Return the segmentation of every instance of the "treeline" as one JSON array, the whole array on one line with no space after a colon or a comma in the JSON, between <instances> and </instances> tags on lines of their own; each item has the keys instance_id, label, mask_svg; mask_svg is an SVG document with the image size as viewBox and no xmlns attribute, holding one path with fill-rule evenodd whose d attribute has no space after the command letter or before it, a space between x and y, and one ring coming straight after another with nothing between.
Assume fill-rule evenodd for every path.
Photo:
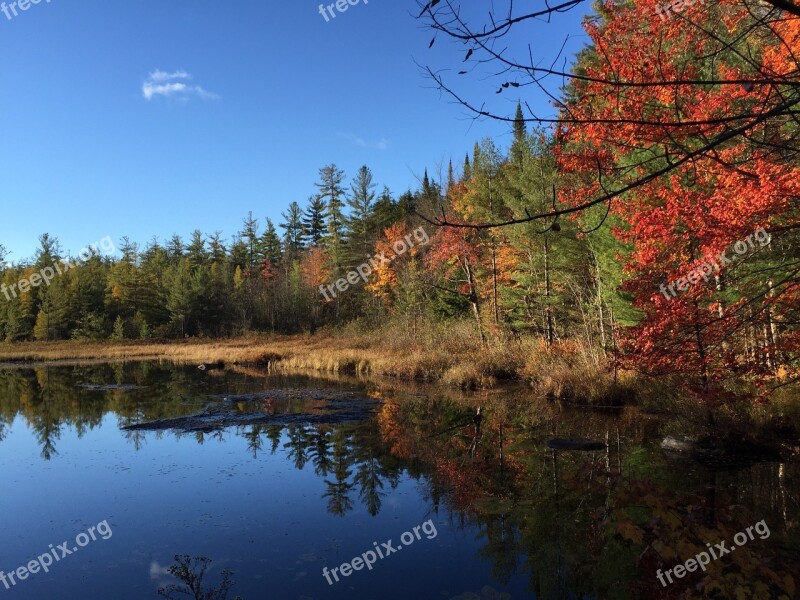
<instances>
[{"instance_id":1,"label":"treeline","mask_svg":"<svg viewBox=\"0 0 800 600\"><path fill-rule=\"evenodd\" d=\"M115 258L96 254L45 284L0 300L0 338L7 341L77 339L135 339L238 335L255 330L284 333L311 332L323 325L339 325L358 319L368 327L393 317L413 324L425 319L470 318L483 338L504 327L514 332L532 331L552 341L582 333L593 346L607 344L614 318L614 293L599 299L598 276L600 248L578 238L576 228L568 223L536 236L533 225L480 234L437 228L419 217L444 212L476 217L502 212L504 207L549 202L550 183L543 186L541 178L555 179L555 166L549 143L540 133L529 135L519 112L508 157L489 140L476 145L457 176L451 162L446 182L431 181L426 172L419 188L395 198L385 186L378 195L370 168L362 166L347 186L345 173L332 164L320 169L316 194L303 206L291 202L277 226L268 218L263 225L250 213L229 243L217 232L208 235L195 230L188 241L176 235L164 244L155 239L142 247L125 237L119 242ZM1 282L9 287L64 258L56 238L45 233L31 262L4 269ZM382 254L394 258L391 262L371 261L376 266L365 285L353 285L334 297L321 293L320 286L332 285L369 259ZM421 226L431 240L424 245L417 238L407 253L394 257L393 245ZM616 313L625 315L624 305Z\"/></svg>"},{"instance_id":2,"label":"treeline","mask_svg":"<svg viewBox=\"0 0 800 600\"><path fill-rule=\"evenodd\" d=\"M319 193L311 198L304 209L295 201L283 213L277 229L269 218L263 226L251 213L244 219L242 229L227 243L219 232L206 235L196 229L186 241L176 234L164 244L155 238L143 247L125 237L118 244L116 258L96 253L53 279L49 285L37 285L19 294L19 283L64 259L57 239L47 233L40 237L40 247L32 260L6 268L0 273L4 294L0 295L0 339L11 341L26 340L156 338L234 335L257 329L288 333L311 329L335 319L338 323L357 314L364 294L352 293L332 310L322 305L316 288L356 262L362 262L385 227L409 220L422 199L420 193L406 193L395 200L387 188L377 197L369 168L362 166L348 191L344 186L345 174L333 164L320 169ZM432 193L427 183L423 187Z\"/></svg>"}]
</instances>

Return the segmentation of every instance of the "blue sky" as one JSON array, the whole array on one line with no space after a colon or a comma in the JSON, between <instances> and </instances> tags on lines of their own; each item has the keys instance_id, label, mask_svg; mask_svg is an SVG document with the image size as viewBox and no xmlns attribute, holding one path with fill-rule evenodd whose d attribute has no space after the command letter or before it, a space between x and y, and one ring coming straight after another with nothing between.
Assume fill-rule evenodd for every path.
<instances>
[{"instance_id":1,"label":"blue sky","mask_svg":"<svg viewBox=\"0 0 800 600\"><path fill-rule=\"evenodd\" d=\"M0 11L0 242L11 251L14 262L33 255L40 233L52 233L71 253L110 234L115 241L125 235L143 244L156 235L161 241L175 233L186 237L196 228L208 233L219 230L230 240L248 211L277 222L290 201L304 205L314 190L320 166L333 162L346 171L348 184L360 164L371 167L379 190L386 184L396 195L415 186L424 169L444 173L450 156L458 166L476 141L489 135L505 148L509 141L508 126L494 122L476 122L432 87L415 62L441 69L461 70L464 49L441 38L428 50L431 34L414 17L418 4L409 0L369 0L326 22L314 0L217 2L205 0L140 0L133 2L94 0L43 0L10 20ZM573 36L570 55L585 42L578 13L557 16L551 25L533 24L517 31L513 43L531 43L536 57L548 65L568 34ZM535 94L494 96L496 85L477 74L457 79L459 92L476 101L486 99L511 116L518 96L539 108L545 105Z\"/></svg>"}]
</instances>

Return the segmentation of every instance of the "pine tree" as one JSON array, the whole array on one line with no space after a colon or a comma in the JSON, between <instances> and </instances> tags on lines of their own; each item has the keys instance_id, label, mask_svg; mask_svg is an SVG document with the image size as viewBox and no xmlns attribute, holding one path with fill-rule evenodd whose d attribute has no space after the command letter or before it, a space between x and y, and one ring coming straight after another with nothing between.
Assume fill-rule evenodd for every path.
<instances>
[{"instance_id":1,"label":"pine tree","mask_svg":"<svg viewBox=\"0 0 800 600\"><path fill-rule=\"evenodd\" d=\"M123 341L125 337L124 330L124 324L121 316L117 316L116 320L115 320L111 336L111 340L116 342Z\"/></svg>"},{"instance_id":2,"label":"pine tree","mask_svg":"<svg viewBox=\"0 0 800 600\"><path fill-rule=\"evenodd\" d=\"M243 221L243 229L239 234L241 239L245 244L247 248L247 267L253 272L257 266L258 261L259 249L258 221L254 217L251 210Z\"/></svg>"},{"instance_id":3,"label":"pine tree","mask_svg":"<svg viewBox=\"0 0 800 600\"><path fill-rule=\"evenodd\" d=\"M205 241L203 238L203 234L198 230L193 230L191 241L187 247L187 254L191 265L195 268L206 264L208 259L208 253L205 247Z\"/></svg>"},{"instance_id":4,"label":"pine tree","mask_svg":"<svg viewBox=\"0 0 800 600\"><path fill-rule=\"evenodd\" d=\"M383 190L375 202L373 212L378 234L397 220L397 204L392 197L391 192L387 186L384 186Z\"/></svg>"},{"instance_id":5,"label":"pine tree","mask_svg":"<svg viewBox=\"0 0 800 600\"><path fill-rule=\"evenodd\" d=\"M40 246L35 255L35 269L39 270L44 267L52 266L54 262L61 258L61 248L57 238L51 236L46 232L39 237Z\"/></svg>"},{"instance_id":6,"label":"pine tree","mask_svg":"<svg viewBox=\"0 0 800 600\"><path fill-rule=\"evenodd\" d=\"M524 148L527 143L527 131L524 116L519 102L517 106L513 129L513 140L510 151L512 163L518 167L522 164L524 153Z\"/></svg>"},{"instance_id":7,"label":"pine tree","mask_svg":"<svg viewBox=\"0 0 800 600\"><path fill-rule=\"evenodd\" d=\"M325 239L334 268L334 273L338 274L341 264L341 248L343 235L344 219L342 210L344 205L343 201L344 193L342 185L345 176L343 171L337 168L334 163L319 169L320 181L315 185L320 189L319 197L326 203L326 224L327 234Z\"/></svg>"},{"instance_id":8,"label":"pine tree","mask_svg":"<svg viewBox=\"0 0 800 600\"><path fill-rule=\"evenodd\" d=\"M210 259L212 263L221 263L225 261L227 257L227 248L221 238L221 232L216 230L209 238Z\"/></svg>"},{"instance_id":9,"label":"pine tree","mask_svg":"<svg viewBox=\"0 0 800 600\"><path fill-rule=\"evenodd\" d=\"M141 324L139 330L139 335L141 340L147 340L151 338L151 330L146 320L142 319Z\"/></svg>"},{"instance_id":10,"label":"pine tree","mask_svg":"<svg viewBox=\"0 0 800 600\"><path fill-rule=\"evenodd\" d=\"M184 246L182 238L178 235L174 234L166 246L167 252L172 263L175 264L182 258L184 250Z\"/></svg>"},{"instance_id":11,"label":"pine tree","mask_svg":"<svg viewBox=\"0 0 800 600\"><path fill-rule=\"evenodd\" d=\"M448 168L448 175L446 192L448 195L450 191L455 183L453 165L450 158Z\"/></svg>"},{"instance_id":12,"label":"pine tree","mask_svg":"<svg viewBox=\"0 0 800 600\"><path fill-rule=\"evenodd\" d=\"M303 249L303 243L304 233L302 219L302 212L297 202L292 202L287 211L281 213L284 222L278 224L284 231L284 243L286 250L292 257L296 257Z\"/></svg>"},{"instance_id":13,"label":"pine tree","mask_svg":"<svg viewBox=\"0 0 800 600\"><path fill-rule=\"evenodd\" d=\"M425 169L418 201L415 203L420 210L429 214L434 214L438 213L441 202L440 188L438 184L431 182L428 175L427 169Z\"/></svg>"},{"instance_id":14,"label":"pine tree","mask_svg":"<svg viewBox=\"0 0 800 600\"><path fill-rule=\"evenodd\" d=\"M318 246L322 241L325 234L325 203L321 196L310 196L309 203L303 214L303 226L309 246Z\"/></svg>"},{"instance_id":15,"label":"pine tree","mask_svg":"<svg viewBox=\"0 0 800 600\"><path fill-rule=\"evenodd\" d=\"M261 239L261 244L263 248L266 260L268 260L272 266L276 266L280 263L282 255L282 249L280 239L273 223L271 219L266 218L267 228Z\"/></svg>"},{"instance_id":16,"label":"pine tree","mask_svg":"<svg viewBox=\"0 0 800 600\"><path fill-rule=\"evenodd\" d=\"M351 194L347 199L347 204L351 210L347 220L347 232L349 251L349 258L353 264L357 264L368 257L372 248L374 225L374 204L375 196L372 172L365 164L359 170L351 185Z\"/></svg>"},{"instance_id":17,"label":"pine tree","mask_svg":"<svg viewBox=\"0 0 800 600\"><path fill-rule=\"evenodd\" d=\"M167 299L167 305L174 329L174 333L182 337L190 333L195 314L195 306L191 288L191 269L188 260L184 258L172 272Z\"/></svg>"},{"instance_id":18,"label":"pine tree","mask_svg":"<svg viewBox=\"0 0 800 600\"><path fill-rule=\"evenodd\" d=\"M471 167L468 153L465 157L463 172L462 177L462 181L466 182L471 179Z\"/></svg>"},{"instance_id":19,"label":"pine tree","mask_svg":"<svg viewBox=\"0 0 800 600\"><path fill-rule=\"evenodd\" d=\"M230 250L230 262L234 269L238 267L244 271L245 269L249 268L248 261L248 246L238 235L233 241Z\"/></svg>"}]
</instances>

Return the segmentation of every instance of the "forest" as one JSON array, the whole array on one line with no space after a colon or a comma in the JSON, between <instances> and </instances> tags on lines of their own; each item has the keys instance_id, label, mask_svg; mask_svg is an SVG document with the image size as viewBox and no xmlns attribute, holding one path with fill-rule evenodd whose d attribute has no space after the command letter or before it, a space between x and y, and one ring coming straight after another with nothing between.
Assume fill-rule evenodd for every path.
<instances>
[{"instance_id":1,"label":"forest","mask_svg":"<svg viewBox=\"0 0 800 600\"><path fill-rule=\"evenodd\" d=\"M493 139L481 139L467 156L452 158L443 173L425 173L413 188L397 195L376 181L368 164L347 175L333 163L320 168L315 194L304 203L288 202L278 224L250 212L231 239L216 231L142 243L122 238L115 257L93 256L61 276L10 299L0 297L0 338L6 342L69 340L159 340L227 338L257 333L315 336L319 332L401 332L411 341L423 330L469 338L474 351L527 340L526 352L577 355L599 373L665 379L712 408L743 398L759 402L797 386L800 303L798 84L796 52L800 39L799 19L776 5L723 2L687 6L668 21L655 17L657 3L601 4L584 26L591 40L568 73L547 72L565 78L557 119L543 119L521 100L512 116L490 114L462 99L462 105L480 116L505 120L512 136L507 148ZM421 13L435 34L466 39L493 60L505 63L508 79L496 93L521 90L520 76L539 77L541 68L516 63L490 49L482 34L447 16L453 5L430 3ZM32 259L4 266L0 282L10 287L63 257L57 237L46 233ZM398 255L391 248L421 227L429 241ZM366 281L347 280L347 275L372 258L374 267ZM334 296L319 292L339 281L349 282ZM517 367L496 365L494 374L516 376ZM429 73L443 90L456 94L432 69ZM686 27L681 20L690 18L704 26ZM395 256L391 261L374 262L379 255Z\"/></svg>"}]
</instances>

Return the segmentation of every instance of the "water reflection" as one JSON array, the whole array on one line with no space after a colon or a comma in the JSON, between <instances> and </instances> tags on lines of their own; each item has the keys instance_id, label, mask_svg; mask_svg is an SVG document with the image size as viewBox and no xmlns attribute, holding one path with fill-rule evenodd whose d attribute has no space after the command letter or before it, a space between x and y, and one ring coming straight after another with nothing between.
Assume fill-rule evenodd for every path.
<instances>
[{"instance_id":1,"label":"water reflection","mask_svg":"<svg viewBox=\"0 0 800 600\"><path fill-rule=\"evenodd\" d=\"M158 595L169 600L186 600L187 598L195 600L227 600L230 589L233 585L232 572L225 568L221 573L221 583L215 587L211 583L203 582L207 571L213 561L206 557L192 557L188 555L176 555L174 559L175 563L167 569L167 573L182 583L177 584L172 583L158 589ZM232 600L242 600L241 596L237 596Z\"/></svg>"},{"instance_id":2,"label":"water reflection","mask_svg":"<svg viewBox=\"0 0 800 600\"><path fill-rule=\"evenodd\" d=\"M385 403L378 418L383 438L391 443L393 454L435 465L428 494L435 507L443 497L450 510L480 530L485 542L480 555L493 563L493 576L502 584L521 571L528 573L532 590L541 598L644 598L683 597L693 589L700 598L792 598L798 577L798 464L759 463L740 470L707 468L688 461L669 462L653 440L651 418L630 409L610 413L564 412L552 405L521 406L502 401L469 422L470 404L418 401ZM708 544L731 539L735 533L763 519L782 534L763 541L757 538L738 550L734 560L721 560L676 582L668 591L654 577L658 568L668 569L694 556ZM578 435L606 441L607 449L597 452L559 452L541 443L549 437ZM451 423L462 423L453 433Z\"/></svg>"},{"instance_id":3,"label":"water reflection","mask_svg":"<svg viewBox=\"0 0 800 600\"><path fill-rule=\"evenodd\" d=\"M341 518L361 507L375 518L404 476L415 479L429 514L445 514L457 528L476 531L481 545L476 558L491 565L492 583L467 592L454 580L448 598L508 598L501 589L522 576L528 583L528 594L547 599L602 598L678 598L690 593L699 598L791 598L800 579L799 488L800 470L797 463L757 463L739 469L721 469L669 458L658 447L661 420L629 408L605 412L564 409L528 398L523 391L444 398L438 391L426 396L382 390L387 397L373 420L347 424L255 425L208 433L179 434L200 444L233 436L244 439L251 458L283 452L294 469L312 471L323 483L322 497L329 514ZM128 365L0 370L0 444L9 436L9 425L21 416L35 434L44 461L57 461L60 436L69 427L79 439L101 424L104 414L113 413L121 425L194 414L216 396L256 392L271 386L331 386L301 379L265 379L259 374L177 368L141 363ZM665 589L656 578L656 570L672 568L712 543L731 539L735 533L764 519L772 537L750 542L727 560L713 561L705 572L696 571ZM559 451L546 447L547 438L579 436L604 441L605 450L590 452ZM149 441L177 433L134 431L120 432L137 452ZM204 571L207 563L184 556L175 567L181 576ZM76 384L139 385L144 389L91 390ZM224 581L211 589L222 600L230 587ZM268 405L264 411L303 410L299 407ZM192 579L182 581L193 594Z\"/></svg>"}]
</instances>

